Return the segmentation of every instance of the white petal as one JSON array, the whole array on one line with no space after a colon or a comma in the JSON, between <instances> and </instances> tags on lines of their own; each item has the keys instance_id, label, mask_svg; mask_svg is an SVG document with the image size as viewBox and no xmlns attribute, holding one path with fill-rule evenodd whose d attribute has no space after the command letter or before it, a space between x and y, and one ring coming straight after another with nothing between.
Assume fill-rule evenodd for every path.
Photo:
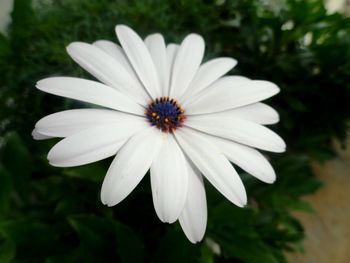
<instances>
[{"instance_id":1,"label":"white petal","mask_svg":"<svg viewBox=\"0 0 350 263\"><path fill-rule=\"evenodd\" d=\"M111 41L104 40L100 40L95 42L94 41L93 45L99 48L108 54L120 63L128 72L135 80L139 80L129 61L125 53L121 47L115 43ZM140 85L142 86L141 82Z\"/></svg>"},{"instance_id":2,"label":"white petal","mask_svg":"<svg viewBox=\"0 0 350 263\"><path fill-rule=\"evenodd\" d=\"M42 134L35 129L32 131L32 135L33 139L38 140L44 140L49 139L54 137L50 136L49 136Z\"/></svg>"},{"instance_id":3,"label":"white petal","mask_svg":"<svg viewBox=\"0 0 350 263\"><path fill-rule=\"evenodd\" d=\"M185 234L190 241L194 243L201 241L205 233L206 226L207 222L207 210L206 197L204 185L202 176L196 167L191 163L187 160L188 178L188 192L186 201L185 206L179 218L180 224Z\"/></svg>"},{"instance_id":4,"label":"white petal","mask_svg":"<svg viewBox=\"0 0 350 263\"><path fill-rule=\"evenodd\" d=\"M124 25L116 25L116 33L123 49L142 83L152 97L152 98L160 97L160 88L157 74L154 63L148 50L141 38L130 28Z\"/></svg>"},{"instance_id":5,"label":"white petal","mask_svg":"<svg viewBox=\"0 0 350 263\"><path fill-rule=\"evenodd\" d=\"M208 87L197 94L193 96L186 96L185 100L182 103L183 106L187 107L187 105L191 105L194 104L201 99L201 97L211 90L216 90L216 87L219 87L219 92L221 86L239 87L244 83L251 81L252 80L248 78L243 76L239 76L235 75L237 76L225 76L216 80L215 82L208 86Z\"/></svg>"},{"instance_id":6,"label":"white petal","mask_svg":"<svg viewBox=\"0 0 350 263\"><path fill-rule=\"evenodd\" d=\"M56 113L46 116L38 121L35 126L37 132L47 136L54 137L66 137L87 129L92 128L109 124L118 124L128 122L138 122L143 121L144 118L133 115L127 114L120 112L111 110L99 109L75 109L73 110L69 110Z\"/></svg>"},{"instance_id":7,"label":"white petal","mask_svg":"<svg viewBox=\"0 0 350 263\"><path fill-rule=\"evenodd\" d=\"M161 92L161 96L167 96L168 94L168 78L167 63L166 48L163 36L157 33L147 36L145 40L145 43L149 51L154 63L157 73L160 85Z\"/></svg>"},{"instance_id":8,"label":"white petal","mask_svg":"<svg viewBox=\"0 0 350 263\"><path fill-rule=\"evenodd\" d=\"M274 152L281 152L285 151L286 146L281 137L271 130L261 125L248 121L236 118L229 118L217 116L216 114L209 115L187 116L186 125L212 135L228 139L250 146L264 150Z\"/></svg>"},{"instance_id":9,"label":"white petal","mask_svg":"<svg viewBox=\"0 0 350 263\"><path fill-rule=\"evenodd\" d=\"M218 137L207 135L203 135L218 147L230 161L237 165L248 173L260 180L267 183L272 183L276 180L276 175L271 165L268 161L260 152L253 148L224 139Z\"/></svg>"},{"instance_id":10,"label":"white petal","mask_svg":"<svg viewBox=\"0 0 350 263\"><path fill-rule=\"evenodd\" d=\"M167 63L167 69L168 75L167 73L168 78L166 82L167 84L166 96L169 96L170 91L170 87L172 78L174 62L179 46L180 45L174 44L169 44L166 49Z\"/></svg>"},{"instance_id":11,"label":"white petal","mask_svg":"<svg viewBox=\"0 0 350 263\"><path fill-rule=\"evenodd\" d=\"M200 65L203 58L205 45L204 41L202 37L196 34L190 34L184 39L179 48L174 62L170 91L170 96L176 99L181 97L188 88L190 83L193 79Z\"/></svg>"},{"instance_id":12,"label":"white petal","mask_svg":"<svg viewBox=\"0 0 350 263\"><path fill-rule=\"evenodd\" d=\"M101 197L102 203L110 206L114 206L120 202L134 189L144 176L155 158L158 154L163 142L163 134L157 129L153 127L150 127L132 137L121 149L115 158L110 167L104 180L101 191Z\"/></svg>"},{"instance_id":13,"label":"white petal","mask_svg":"<svg viewBox=\"0 0 350 263\"><path fill-rule=\"evenodd\" d=\"M241 207L245 205L247 201L247 198L244 186L239 176L231 164L222 153L220 153L217 147L204 138L199 132L185 127L183 127L176 131L175 135L181 147L194 164L209 181L216 188L229 200L236 205Z\"/></svg>"},{"instance_id":14,"label":"white petal","mask_svg":"<svg viewBox=\"0 0 350 263\"><path fill-rule=\"evenodd\" d=\"M149 97L145 97L147 94L142 92L142 88L137 80L131 76L121 63L110 56L103 51L99 48L90 44L81 42L74 42L67 47L67 51L72 58L83 68L102 82L130 96L140 103L145 103Z\"/></svg>"},{"instance_id":15,"label":"white petal","mask_svg":"<svg viewBox=\"0 0 350 263\"><path fill-rule=\"evenodd\" d=\"M217 58L209 61L200 66L200 67L186 92L182 97L181 102L185 101L187 97L195 96L197 94L217 80L224 75L234 67L237 63L237 61L231 58Z\"/></svg>"},{"instance_id":16,"label":"white petal","mask_svg":"<svg viewBox=\"0 0 350 263\"><path fill-rule=\"evenodd\" d=\"M279 115L277 111L271 107L263 103L258 102L260 103L256 103L229 110L225 111L219 112L214 113L215 116L218 116L228 118L238 118L264 125L273 124L279 122ZM206 114L209 116L212 114Z\"/></svg>"},{"instance_id":17,"label":"white petal","mask_svg":"<svg viewBox=\"0 0 350 263\"><path fill-rule=\"evenodd\" d=\"M36 86L40 90L52 94L65 97L99 105L105 107L135 114L142 116L144 115L144 108L128 97L120 92L110 87L98 82L78 78L66 77L54 77L45 79L39 81Z\"/></svg>"},{"instance_id":18,"label":"white petal","mask_svg":"<svg viewBox=\"0 0 350 263\"><path fill-rule=\"evenodd\" d=\"M116 154L119 149L126 141L126 140L136 132L146 127L144 122L134 123L112 124L110 125L100 126L77 133L62 140L53 147L47 155L51 165L61 167L68 167L81 165L101 160Z\"/></svg>"},{"instance_id":19,"label":"white petal","mask_svg":"<svg viewBox=\"0 0 350 263\"><path fill-rule=\"evenodd\" d=\"M188 174L186 164L185 156L172 135L170 134L164 138L164 142L158 155L152 163L150 172L151 174L151 181L153 201L157 214L161 221L171 223L175 222L178 218L184 207L187 194Z\"/></svg>"},{"instance_id":20,"label":"white petal","mask_svg":"<svg viewBox=\"0 0 350 263\"><path fill-rule=\"evenodd\" d=\"M279 89L276 85L271 82L258 80L250 80L237 76L231 76L227 77L223 77L206 89L201 92L196 99L189 102L184 103L183 106L186 110L187 114L191 115L194 114L202 114L222 111L239 107L254 103L268 98L278 93Z\"/></svg>"}]
</instances>

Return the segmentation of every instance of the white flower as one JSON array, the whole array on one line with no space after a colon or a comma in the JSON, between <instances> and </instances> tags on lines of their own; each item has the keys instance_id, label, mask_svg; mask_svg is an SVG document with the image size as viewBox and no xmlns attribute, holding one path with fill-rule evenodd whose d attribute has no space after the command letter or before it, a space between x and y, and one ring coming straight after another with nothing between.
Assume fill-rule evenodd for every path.
<instances>
[{"instance_id":1,"label":"white flower","mask_svg":"<svg viewBox=\"0 0 350 263\"><path fill-rule=\"evenodd\" d=\"M161 221L171 223L179 221L188 239L194 243L201 240L205 232L207 217L207 209L205 192L202 175L229 200L242 208L247 202L245 187L230 161L257 178L267 183L273 183L275 179L274 170L264 156L254 148L274 152L284 152L285 144L281 138L263 125L276 123L279 119L278 113L267 105L259 102L280 92L275 84L267 81L253 80L240 76L223 76L236 65L236 60L229 58L217 58L202 64L205 43L201 36L194 34L188 35L180 45L172 44L166 45L161 34L150 34L144 41L127 26L117 25L116 31L121 47L112 42L103 40L90 44L79 42L72 43L67 48L69 55L81 66L101 82L69 77L52 77L37 82L37 88L49 93L98 105L105 108L68 110L47 116L38 121L33 132L34 139L44 139L55 137L64 138L51 149L48 156L51 165L62 167L78 166L116 155L106 175L102 186L101 197L103 204L114 206L123 200L137 185L149 169L154 206L157 214Z\"/></svg>"}]
</instances>

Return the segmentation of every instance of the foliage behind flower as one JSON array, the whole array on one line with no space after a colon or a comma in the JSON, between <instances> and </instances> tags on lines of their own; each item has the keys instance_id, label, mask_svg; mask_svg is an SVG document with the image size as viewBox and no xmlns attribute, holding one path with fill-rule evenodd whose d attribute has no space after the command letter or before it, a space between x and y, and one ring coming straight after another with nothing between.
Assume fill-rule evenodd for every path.
<instances>
[{"instance_id":1,"label":"foliage behind flower","mask_svg":"<svg viewBox=\"0 0 350 263\"><path fill-rule=\"evenodd\" d=\"M31 10L29 0L17 0L8 36L0 35L0 132L1 136L0 189L0 262L22 261L75 262L99 262L110 258L124 262L142 262L152 260L158 262L217 262L285 262L282 251L298 248L303 235L302 226L288 213L292 209L310 210L309 206L300 200L300 196L313 192L319 185L319 181L310 174L309 158L325 160L333 155L329 143L332 137L344 138L350 113L349 100L350 55L348 49L350 42L350 21L338 14L327 16L321 0L307 1L253 1L155 1L59 0L52 5L38 4ZM75 40L91 42L99 38L114 40L115 36L110 30L117 23L127 23L143 35L150 32L161 31L168 42L179 42L188 32L197 32L206 37L208 57L224 56L235 57L240 62L233 73L245 75L254 79L269 79L281 87L281 94L268 102L281 112L281 123L274 128L285 138L289 147L287 154L281 156L269 155L279 177L274 186L266 186L247 176L243 177L250 199L250 206L245 209L234 208L207 184L209 207L207 237L220 245L220 255L215 255L204 242L194 247L186 242L178 225L168 226L159 223L154 215L148 181L144 180L135 192L122 204L112 210L101 207L98 198L98 189L109 161L78 168L61 170L50 167L45 163L45 155L53 142L37 145L29 136L33 125L38 118L56 111L81 105L68 105L66 100L38 93L33 88L36 81L55 72L59 75L74 75L78 77L88 77L83 71L78 69L65 53L64 46Z\"/></svg>"}]
</instances>

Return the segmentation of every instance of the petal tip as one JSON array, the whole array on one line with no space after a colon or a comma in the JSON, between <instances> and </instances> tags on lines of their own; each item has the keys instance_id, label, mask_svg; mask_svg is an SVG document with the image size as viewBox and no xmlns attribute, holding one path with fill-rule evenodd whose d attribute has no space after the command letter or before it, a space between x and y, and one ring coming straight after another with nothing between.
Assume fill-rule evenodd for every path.
<instances>
[{"instance_id":1,"label":"petal tip","mask_svg":"<svg viewBox=\"0 0 350 263\"><path fill-rule=\"evenodd\" d=\"M81 42L72 42L66 46L66 49L69 54L74 48L75 48L79 45L77 44Z\"/></svg>"},{"instance_id":2,"label":"petal tip","mask_svg":"<svg viewBox=\"0 0 350 263\"><path fill-rule=\"evenodd\" d=\"M269 184L273 184L276 180L276 175L273 170L272 172L274 173L262 173L259 177L258 179L263 182Z\"/></svg>"},{"instance_id":3,"label":"petal tip","mask_svg":"<svg viewBox=\"0 0 350 263\"><path fill-rule=\"evenodd\" d=\"M270 82L271 83L271 87L273 91L273 95L271 96L273 96L279 93L280 92L280 88L274 83Z\"/></svg>"},{"instance_id":4,"label":"petal tip","mask_svg":"<svg viewBox=\"0 0 350 263\"><path fill-rule=\"evenodd\" d=\"M50 165L54 167L63 167L65 166L61 166L57 163L56 163L48 158L47 158L49 162Z\"/></svg>"},{"instance_id":5,"label":"petal tip","mask_svg":"<svg viewBox=\"0 0 350 263\"><path fill-rule=\"evenodd\" d=\"M36 88L42 91L43 91L43 87L46 81L46 79L44 79L37 81L37 83L35 85Z\"/></svg>"},{"instance_id":6,"label":"petal tip","mask_svg":"<svg viewBox=\"0 0 350 263\"><path fill-rule=\"evenodd\" d=\"M38 140L38 133L36 129L34 128L31 134L31 135L34 140Z\"/></svg>"},{"instance_id":7,"label":"petal tip","mask_svg":"<svg viewBox=\"0 0 350 263\"><path fill-rule=\"evenodd\" d=\"M267 181L265 182L269 184L274 184L276 182L276 178L272 178L271 180Z\"/></svg>"},{"instance_id":8,"label":"petal tip","mask_svg":"<svg viewBox=\"0 0 350 263\"><path fill-rule=\"evenodd\" d=\"M47 159L50 165L54 167L70 167L70 166L64 163L60 162L60 161L57 157L53 151L53 149L56 147L54 146L49 152L47 156Z\"/></svg>"},{"instance_id":9,"label":"petal tip","mask_svg":"<svg viewBox=\"0 0 350 263\"><path fill-rule=\"evenodd\" d=\"M94 47L91 44L83 42L77 41L73 42L72 42L66 46L66 50L68 54L72 57L74 57L72 56L81 49L85 47Z\"/></svg>"},{"instance_id":10,"label":"petal tip","mask_svg":"<svg viewBox=\"0 0 350 263\"><path fill-rule=\"evenodd\" d=\"M108 206L104 199L101 197L100 200L101 198L101 203L106 206Z\"/></svg>"},{"instance_id":11,"label":"petal tip","mask_svg":"<svg viewBox=\"0 0 350 263\"><path fill-rule=\"evenodd\" d=\"M201 48L200 49L204 52L205 44L204 38L200 35L196 33L191 33L184 38L182 42L182 46L185 42L186 43L190 44L189 43L193 44L194 43L198 43L196 44L200 46L196 46Z\"/></svg>"},{"instance_id":12,"label":"petal tip","mask_svg":"<svg viewBox=\"0 0 350 263\"><path fill-rule=\"evenodd\" d=\"M276 153L282 153L286 152L286 148L284 147L277 147L274 149L269 149L268 151Z\"/></svg>"},{"instance_id":13,"label":"petal tip","mask_svg":"<svg viewBox=\"0 0 350 263\"><path fill-rule=\"evenodd\" d=\"M232 58L228 58L230 61L232 69L233 68L238 64L238 61L236 59Z\"/></svg>"},{"instance_id":14,"label":"petal tip","mask_svg":"<svg viewBox=\"0 0 350 263\"><path fill-rule=\"evenodd\" d=\"M131 28L124 24L118 24L117 26L116 24L115 30L117 34L117 35L126 31L133 31Z\"/></svg>"},{"instance_id":15,"label":"petal tip","mask_svg":"<svg viewBox=\"0 0 350 263\"><path fill-rule=\"evenodd\" d=\"M204 39L200 34L196 33L192 33L190 34L185 38L193 38L204 42Z\"/></svg>"},{"instance_id":16,"label":"petal tip","mask_svg":"<svg viewBox=\"0 0 350 263\"><path fill-rule=\"evenodd\" d=\"M202 239L203 238L199 239L201 240L193 239L188 238L188 239L192 244L196 244L200 242Z\"/></svg>"},{"instance_id":17,"label":"petal tip","mask_svg":"<svg viewBox=\"0 0 350 263\"><path fill-rule=\"evenodd\" d=\"M108 207L112 207L118 204L118 203L105 193L105 192L102 188L100 195L100 199L103 205L107 206Z\"/></svg>"},{"instance_id":18,"label":"petal tip","mask_svg":"<svg viewBox=\"0 0 350 263\"><path fill-rule=\"evenodd\" d=\"M240 200L239 198L238 202L235 203L237 206L243 208L247 206L247 195L245 194L244 196L240 196Z\"/></svg>"},{"instance_id":19,"label":"petal tip","mask_svg":"<svg viewBox=\"0 0 350 263\"><path fill-rule=\"evenodd\" d=\"M287 147L284 141L281 141L284 143L282 143L278 152L282 153L286 151L287 149Z\"/></svg>"}]
</instances>

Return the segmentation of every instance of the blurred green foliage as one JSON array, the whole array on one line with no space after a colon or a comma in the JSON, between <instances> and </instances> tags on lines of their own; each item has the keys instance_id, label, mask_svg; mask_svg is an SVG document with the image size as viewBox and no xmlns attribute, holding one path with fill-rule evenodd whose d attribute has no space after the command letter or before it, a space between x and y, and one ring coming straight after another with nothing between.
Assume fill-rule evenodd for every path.
<instances>
[{"instance_id":1,"label":"blurred green foliage","mask_svg":"<svg viewBox=\"0 0 350 263\"><path fill-rule=\"evenodd\" d=\"M220 262L279 263L286 262L283 252L302 249L303 227L291 214L292 210L312 211L311 207L299 197L312 193L320 186L320 181L310 172L310 159L326 160L333 155L330 145L331 138L344 139L349 123L350 78L350 20L339 14L327 15L321 0L240 0L168 0L121 0L117 1L99 0L66 0L44 1L15 0L13 20L7 33L0 35L0 262L126 262L188 262L209 263ZM203 35L207 43L207 58L214 56L229 56L238 59L239 64L232 73L273 81L281 87L281 93L269 101L281 113L281 122L273 127L285 138L288 146L287 154L269 155L279 177L275 185L266 185L246 174L242 174L250 199L248 208L240 209L230 203L207 184L209 218L206 237L220 246L220 254L215 253L205 241L194 246L186 240L179 226L162 224L156 217L151 200L149 181L147 176L130 196L121 204L113 208L104 207L99 200L99 189L110 160L76 168L58 169L48 165L46 155L54 141L34 142L29 134L38 119L50 113L76 107L77 103L45 94L34 89L36 81L51 75L88 76L66 55L65 46L75 40L90 42L99 39L115 40L114 25L121 23L128 24L143 36L156 31L164 34L167 42L180 41L188 32L196 32Z\"/></svg>"}]
</instances>

